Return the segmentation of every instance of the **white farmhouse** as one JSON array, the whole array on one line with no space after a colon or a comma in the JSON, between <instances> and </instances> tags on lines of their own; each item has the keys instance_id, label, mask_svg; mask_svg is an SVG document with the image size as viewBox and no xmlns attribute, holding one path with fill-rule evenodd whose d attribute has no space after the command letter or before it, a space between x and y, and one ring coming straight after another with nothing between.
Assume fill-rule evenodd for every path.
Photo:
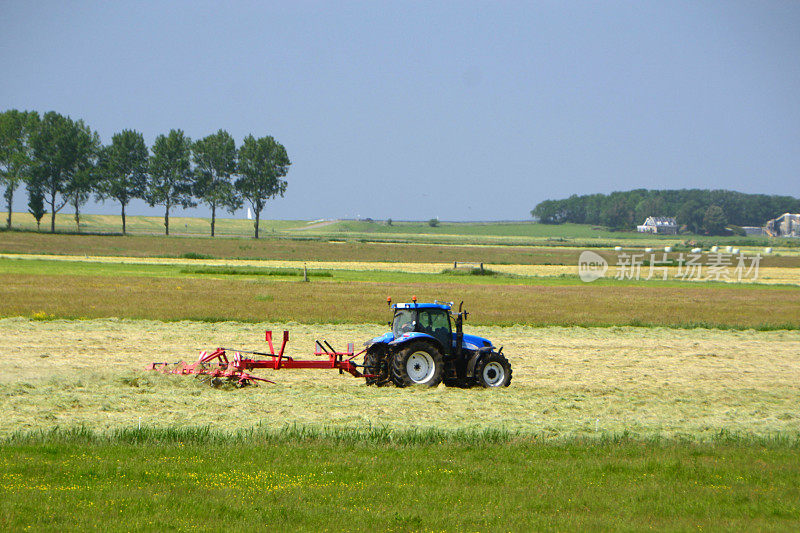
<instances>
[{"instance_id":1,"label":"white farmhouse","mask_svg":"<svg viewBox=\"0 0 800 533\"><path fill-rule=\"evenodd\" d=\"M677 234L678 226L675 217L660 217L650 216L645 220L644 224L637 226L637 231L642 232L658 234L666 234L673 235Z\"/></svg>"}]
</instances>

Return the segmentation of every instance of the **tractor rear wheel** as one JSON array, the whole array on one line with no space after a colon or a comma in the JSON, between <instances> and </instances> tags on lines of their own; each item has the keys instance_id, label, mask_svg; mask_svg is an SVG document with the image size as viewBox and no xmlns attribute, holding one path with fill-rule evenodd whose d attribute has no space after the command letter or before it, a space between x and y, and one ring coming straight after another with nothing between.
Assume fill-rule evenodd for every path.
<instances>
[{"instance_id":1,"label":"tractor rear wheel","mask_svg":"<svg viewBox=\"0 0 800 533\"><path fill-rule=\"evenodd\" d=\"M395 354L392 360L392 381L399 387L405 387L414 385L418 386L437 387L442 380L444 364L442 353L430 343L412 343Z\"/></svg>"},{"instance_id":2,"label":"tractor rear wheel","mask_svg":"<svg viewBox=\"0 0 800 533\"><path fill-rule=\"evenodd\" d=\"M372 376L365 378L367 385L383 386L390 383L388 355L385 350L369 350L364 357L364 373Z\"/></svg>"},{"instance_id":3,"label":"tractor rear wheel","mask_svg":"<svg viewBox=\"0 0 800 533\"><path fill-rule=\"evenodd\" d=\"M511 365L502 353L493 352L480 360L476 366L474 375L477 382L480 386L487 387L508 387L511 381L512 375Z\"/></svg>"}]
</instances>

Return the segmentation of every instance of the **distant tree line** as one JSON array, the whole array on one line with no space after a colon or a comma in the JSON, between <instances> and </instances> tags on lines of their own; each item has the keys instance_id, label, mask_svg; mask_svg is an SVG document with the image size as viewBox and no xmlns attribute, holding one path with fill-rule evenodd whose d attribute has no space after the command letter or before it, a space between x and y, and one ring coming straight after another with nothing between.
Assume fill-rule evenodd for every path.
<instances>
[{"instance_id":1,"label":"distant tree line","mask_svg":"<svg viewBox=\"0 0 800 533\"><path fill-rule=\"evenodd\" d=\"M675 217L678 224L695 233L720 234L727 225L744 226L762 226L766 221L786 212L800 212L800 200L789 196L749 194L726 190L707 190L695 189L673 190L652 190L639 189L625 192L614 192L610 194L574 195L564 200L547 200L540 203L530 212L540 223L551 224L571 223L601 225L614 229L630 229L643 222L649 216Z\"/></svg>"},{"instance_id":2,"label":"distant tree line","mask_svg":"<svg viewBox=\"0 0 800 533\"><path fill-rule=\"evenodd\" d=\"M80 210L93 194L98 201L113 200L121 205L122 233L126 233L126 208L133 199L142 199L152 206L163 206L165 233L169 235L169 211L176 206L188 208L204 202L211 210L211 236L215 235L216 210L223 209L233 212L247 202L255 213L254 234L258 239L260 216L268 199L284 195L287 185L285 178L291 164L284 147L271 136L257 138L249 134L238 149L230 134L223 129L194 142L178 128L157 137L152 147L147 146L141 133L133 130L123 130L112 137L110 145L102 144L100 137L83 122L51 111L41 116L35 111L8 110L0 114L0 187L4 187L4 196L8 212L6 226L11 229L13 198L17 189L24 183L28 193L28 209L39 225L45 214L50 213L50 231L55 232L55 216L67 203L74 209L76 225L80 231Z\"/></svg>"}]
</instances>

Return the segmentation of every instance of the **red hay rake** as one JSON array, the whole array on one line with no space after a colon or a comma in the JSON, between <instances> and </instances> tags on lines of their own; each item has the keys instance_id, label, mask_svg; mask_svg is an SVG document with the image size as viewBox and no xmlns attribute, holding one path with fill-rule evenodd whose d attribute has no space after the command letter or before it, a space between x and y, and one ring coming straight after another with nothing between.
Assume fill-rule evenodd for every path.
<instances>
[{"instance_id":1,"label":"red hay rake","mask_svg":"<svg viewBox=\"0 0 800 533\"><path fill-rule=\"evenodd\" d=\"M253 375L250 371L263 368L276 370L285 369L338 369L340 374L346 372L355 377L375 377L358 370L364 366L353 363L353 359L364 353L366 349L354 354L354 343L349 343L346 352L338 352L325 340L315 342L315 356L325 356L327 359L315 360L298 360L284 354L289 337L289 332L284 330L281 348L276 355L273 345L272 331L267 330L265 336L269 349L269 353L226 348L217 348L211 352L202 351L197 361L191 364L183 361L175 363L159 362L150 363L146 368L167 374L194 375L217 386L227 382L239 387L256 384L260 381L275 384L271 380ZM241 355L264 356L268 359L258 359ZM232 352L232 360L228 358L228 352Z\"/></svg>"}]
</instances>

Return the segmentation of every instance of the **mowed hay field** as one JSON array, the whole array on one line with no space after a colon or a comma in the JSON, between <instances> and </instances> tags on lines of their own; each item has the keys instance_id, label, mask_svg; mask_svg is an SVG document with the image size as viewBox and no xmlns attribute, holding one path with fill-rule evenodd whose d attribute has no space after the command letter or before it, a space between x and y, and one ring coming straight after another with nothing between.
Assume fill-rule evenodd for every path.
<instances>
[{"instance_id":1,"label":"mowed hay field","mask_svg":"<svg viewBox=\"0 0 800 533\"><path fill-rule=\"evenodd\" d=\"M800 331L758 332L653 328L469 327L469 331L493 339L511 359L514 376L511 387L499 390L369 388L363 381L334 371L263 371L259 374L278 382L239 390L214 389L191 377L167 375L142 370L149 361L193 360L200 349L221 346L264 350L263 329L290 330L289 356L312 357L314 339L325 338L338 348L377 335L385 328L365 325L307 325L136 321L132 320L34 321L19 318L0 320L0 379L5 415L0 423L0 434L80 426L101 431L139 426L169 428L206 426L226 432L255 427L276 429L290 425L360 428L383 426L391 429L434 428L445 430L490 429L517 431L546 438L587 437L626 433L642 437L684 437L694 440L709 439L720 432L760 436L800 434Z\"/></svg>"}]
</instances>

